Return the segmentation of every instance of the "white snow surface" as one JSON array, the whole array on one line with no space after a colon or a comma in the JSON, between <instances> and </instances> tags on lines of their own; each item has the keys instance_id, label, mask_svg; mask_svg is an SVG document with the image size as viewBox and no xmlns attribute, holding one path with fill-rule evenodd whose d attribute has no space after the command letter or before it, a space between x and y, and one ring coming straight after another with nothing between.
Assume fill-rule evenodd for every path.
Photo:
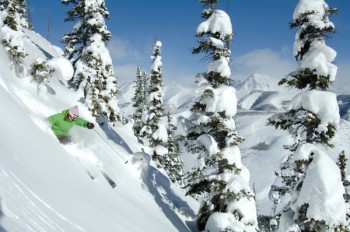
<instances>
[{"instance_id":1,"label":"white snow surface","mask_svg":"<svg viewBox=\"0 0 350 232\"><path fill-rule=\"evenodd\" d=\"M57 57L59 58L52 58L52 59L48 61L48 66L52 68L53 70L52 78L53 77L57 79L62 79L63 81L67 81L73 77L74 70L72 65L68 59L61 57Z\"/></svg>"},{"instance_id":2,"label":"white snow surface","mask_svg":"<svg viewBox=\"0 0 350 232\"><path fill-rule=\"evenodd\" d=\"M232 36L232 26L230 18L227 14L227 13L221 10L214 10L214 12L206 21L201 23L198 27L197 30L197 34L206 33L206 32L210 32L214 34L217 32L219 32L221 36L221 40L222 38L224 40L226 36Z\"/></svg>"},{"instance_id":3,"label":"white snow surface","mask_svg":"<svg viewBox=\"0 0 350 232\"><path fill-rule=\"evenodd\" d=\"M207 73L213 72L218 73L220 73L220 76L228 78L232 77L231 76L231 69L228 62L227 58L226 58L222 56L221 55L220 59L213 61L208 65L208 69Z\"/></svg>"},{"instance_id":4,"label":"white snow surface","mask_svg":"<svg viewBox=\"0 0 350 232\"><path fill-rule=\"evenodd\" d=\"M320 221L325 221L330 226L346 223L346 206L342 195L345 193L344 187L342 183L339 168L333 160L324 152L322 150L311 144L304 144L299 147L294 156L294 160L303 160L311 153L313 153L313 159L309 166L297 201L292 203L291 208L295 211L307 202L309 206L306 217L313 218Z\"/></svg>"},{"instance_id":5,"label":"white snow surface","mask_svg":"<svg viewBox=\"0 0 350 232\"><path fill-rule=\"evenodd\" d=\"M206 105L206 111L215 113L224 112L228 115L226 116L232 116L236 115L237 111L237 101L235 88L231 86L221 85L221 86L215 89L211 89L213 93L214 96L211 98L206 98L200 102Z\"/></svg>"},{"instance_id":6,"label":"white snow surface","mask_svg":"<svg viewBox=\"0 0 350 232\"><path fill-rule=\"evenodd\" d=\"M310 46L310 48L308 52L303 56L303 61L300 65L300 69L304 69L308 68L311 70L316 70L316 74L320 76L329 77L330 82L331 81L335 81L335 79L337 72L337 66L331 63L335 58L337 54L335 50L327 46L324 42L325 41L313 41Z\"/></svg>"},{"instance_id":7,"label":"white snow surface","mask_svg":"<svg viewBox=\"0 0 350 232\"><path fill-rule=\"evenodd\" d=\"M332 92L323 91L315 90L311 90L309 91L303 92L295 96L292 100L287 110L295 109L294 110L302 108L311 112L317 115L321 121L318 130L320 131L318 132L327 131L327 127L329 123L333 125L337 128L339 124L340 118L339 114L333 112L339 112L339 107L337 101L336 94Z\"/></svg>"}]
</instances>

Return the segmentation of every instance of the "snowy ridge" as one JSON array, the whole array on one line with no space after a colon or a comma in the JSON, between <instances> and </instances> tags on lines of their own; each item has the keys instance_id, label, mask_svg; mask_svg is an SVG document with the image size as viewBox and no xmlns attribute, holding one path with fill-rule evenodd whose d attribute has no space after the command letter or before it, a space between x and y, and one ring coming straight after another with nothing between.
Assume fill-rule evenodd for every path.
<instances>
[{"instance_id":1,"label":"snowy ridge","mask_svg":"<svg viewBox=\"0 0 350 232\"><path fill-rule=\"evenodd\" d=\"M342 118L346 120L350 121L350 95L338 95L337 98L339 106L340 114L341 118Z\"/></svg>"},{"instance_id":2,"label":"snowy ridge","mask_svg":"<svg viewBox=\"0 0 350 232\"><path fill-rule=\"evenodd\" d=\"M242 110L252 110L273 112L285 110L293 97L299 93L299 91L286 88L278 85L278 80L263 74L253 74L243 81L239 81L234 85L238 99L238 108ZM164 96L164 104L167 110L177 115L186 115L191 106L196 95L190 87L184 87L177 83L173 82L171 83L165 83L163 90ZM131 100L134 95L134 83L132 82L121 84L120 90L121 94L118 99L120 106L120 110L127 116L132 115L134 111ZM350 104L349 103L349 95L338 95L338 101L340 110L340 114L342 118L349 121Z\"/></svg>"},{"instance_id":3,"label":"snowy ridge","mask_svg":"<svg viewBox=\"0 0 350 232\"><path fill-rule=\"evenodd\" d=\"M175 82L164 84L163 89L163 95L164 93L163 99L165 110L175 114L179 114L186 113L191 106L193 100L196 96L192 88L186 88ZM128 116L132 115L134 112L132 105L132 99L134 95L134 82L130 82L128 83L124 83L120 88L121 95L117 98L120 105L121 112Z\"/></svg>"},{"instance_id":4,"label":"snowy ridge","mask_svg":"<svg viewBox=\"0 0 350 232\"><path fill-rule=\"evenodd\" d=\"M250 92L255 90L266 91L272 91L272 90L276 91L276 89L279 89L278 85L278 79L276 79L266 75L256 73L249 76L246 80L240 81L239 81L234 85L237 90L238 94L238 95L242 95L250 93Z\"/></svg>"}]
</instances>

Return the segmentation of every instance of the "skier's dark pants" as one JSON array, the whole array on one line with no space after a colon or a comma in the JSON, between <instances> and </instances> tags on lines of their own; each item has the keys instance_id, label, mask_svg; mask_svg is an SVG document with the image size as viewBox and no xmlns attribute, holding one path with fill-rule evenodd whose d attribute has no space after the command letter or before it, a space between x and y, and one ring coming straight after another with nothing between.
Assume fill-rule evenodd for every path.
<instances>
[{"instance_id":1,"label":"skier's dark pants","mask_svg":"<svg viewBox=\"0 0 350 232\"><path fill-rule=\"evenodd\" d=\"M60 142L60 143L65 144L69 144L67 143L71 142L71 137L69 136L57 136L57 137Z\"/></svg>"}]
</instances>

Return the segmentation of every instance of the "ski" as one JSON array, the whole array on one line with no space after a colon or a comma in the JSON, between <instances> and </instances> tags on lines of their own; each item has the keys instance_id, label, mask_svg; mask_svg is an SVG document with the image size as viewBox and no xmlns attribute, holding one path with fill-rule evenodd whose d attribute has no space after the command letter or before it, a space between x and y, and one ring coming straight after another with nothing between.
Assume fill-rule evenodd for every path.
<instances>
[{"instance_id":1,"label":"ski","mask_svg":"<svg viewBox=\"0 0 350 232\"><path fill-rule=\"evenodd\" d=\"M109 185L113 188L114 188L118 185L102 170L100 170L100 171L102 175L107 181ZM92 174L88 169L85 169L86 172L91 179L94 180L98 177L97 176Z\"/></svg>"},{"instance_id":2,"label":"ski","mask_svg":"<svg viewBox=\"0 0 350 232\"><path fill-rule=\"evenodd\" d=\"M91 174L91 172L87 170L85 170L86 172L93 181L95 178L95 176Z\"/></svg>"},{"instance_id":3,"label":"ski","mask_svg":"<svg viewBox=\"0 0 350 232\"><path fill-rule=\"evenodd\" d=\"M115 188L117 185L116 184L105 172L101 171L102 174L112 188Z\"/></svg>"}]
</instances>

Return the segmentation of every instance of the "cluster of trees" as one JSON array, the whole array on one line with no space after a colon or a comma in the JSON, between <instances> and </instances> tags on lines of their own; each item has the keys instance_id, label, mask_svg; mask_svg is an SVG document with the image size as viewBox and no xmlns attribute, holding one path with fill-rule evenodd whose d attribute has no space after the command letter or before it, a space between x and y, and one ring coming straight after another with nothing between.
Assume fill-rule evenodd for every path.
<instances>
[{"instance_id":1,"label":"cluster of trees","mask_svg":"<svg viewBox=\"0 0 350 232\"><path fill-rule=\"evenodd\" d=\"M105 19L109 19L109 12L105 5L105 0L88 1L82 0L61 0L62 4L73 6L67 13L67 17L64 21L76 23L72 30L63 36L62 41L65 47L65 52L64 56L72 63L74 71L73 76L69 83L72 88L80 92L88 108L93 116L101 123L106 121L114 123L121 119L120 117L117 99L119 92L111 58L108 50L106 46L111 37L111 33L107 30ZM26 73L23 64L23 59L27 56L23 42L25 29L32 29L27 17L25 0L1 0L0 7L2 25L1 29L2 35L1 42L7 51L15 69L17 76L24 77ZM43 85L48 82L52 70L47 64L47 60L36 60L32 62L30 73L39 86Z\"/></svg>"},{"instance_id":2,"label":"cluster of trees","mask_svg":"<svg viewBox=\"0 0 350 232\"><path fill-rule=\"evenodd\" d=\"M156 40L153 47L151 59L152 63L149 76L140 66L136 70L135 93L132 100L135 110L133 116L133 130L136 137L150 148L150 153L154 162L165 169L171 180L187 190L187 194L202 200L196 225L200 231L259 231L254 192L249 188L249 171L242 163L239 146L244 140L236 130L235 121L237 102L235 91L231 84L230 45L233 35L230 19L226 12L215 8L219 0L199 0L203 5L202 22L197 29L198 46L193 49L193 54L203 54L209 62L207 72L199 73L196 80L199 96L193 103L190 118L180 118L176 135L173 115L165 110L163 105L162 78L161 41ZM336 55L335 51L326 45L325 38L336 28L328 17L337 10L328 6L324 1L299 0L290 26L297 29L294 47L294 54L299 66L297 70L287 75L280 83L303 91L294 98L286 112L276 114L268 119L268 124L287 131L295 138L295 143L284 147L290 152L276 173L278 180L272 187L272 200L275 204L274 211L269 225L263 230L278 231L348 231L350 222L349 194L346 187L350 185L346 172L346 157L344 152L340 154L337 164L333 161L322 147L333 148L332 139L335 136L339 121L336 96L328 90L336 76L336 67L332 62ZM109 18L109 12L105 5L105 0L88 1L84 0L61 0L62 4L73 6L67 12L67 21L76 23L73 29L63 36L64 55L72 64L74 71L69 87L81 93L90 112L100 123L109 122L113 124L121 119L117 99L119 92L111 58L106 45L112 36L106 27L105 20ZM23 42L24 30L32 28L27 18L25 0L0 0L0 7L2 44L6 50L18 76L24 76L23 59L27 56ZM36 60L32 62L30 73L38 84L45 84L53 71L45 60ZM197 157L198 162L189 172L183 173L180 147ZM321 167L327 167L335 178L331 180L333 188L321 187L313 183L330 183L322 172ZM323 196L332 196L337 209L332 206L323 204ZM312 200L306 196L311 193L318 195ZM227 104L227 97L232 100ZM317 212L322 207L323 213Z\"/></svg>"},{"instance_id":3,"label":"cluster of trees","mask_svg":"<svg viewBox=\"0 0 350 232\"><path fill-rule=\"evenodd\" d=\"M135 136L141 140L146 145L150 148L149 152L158 167L163 167L172 181L180 186L184 185L182 164L178 142L174 135L175 128L171 112L165 112L163 104L163 94L162 89L163 83L162 72L161 49L162 45L161 41L156 40L153 49L151 57L152 61L151 72L149 76L139 67L137 66L134 96L132 100L135 111L132 117L134 121L133 124L133 129Z\"/></svg>"},{"instance_id":4,"label":"cluster of trees","mask_svg":"<svg viewBox=\"0 0 350 232\"><path fill-rule=\"evenodd\" d=\"M22 77L25 76L24 67L22 64L24 59L27 55L24 45L23 40L24 38L23 29L29 28L29 24L27 19L26 10L26 4L25 0L2 0L0 3L0 15L2 23L1 32L2 34L1 43L7 51L12 66L17 75Z\"/></svg>"},{"instance_id":5,"label":"cluster of trees","mask_svg":"<svg viewBox=\"0 0 350 232\"><path fill-rule=\"evenodd\" d=\"M65 21L76 23L73 29L64 35L62 41L65 46L65 57L70 60L73 65L74 73L70 82L72 87L77 90L81 90L89 110L96 119L101 123L105 121L114 123L120 119L119 110L117 102L117 96L119 92L111 58L106 45L111 38L111 34L106 27L105 20L109 18L109 12L105 5L105 0L90 1L62 0L62 4L73 6L67 13L67 17Z\"/></svg>"}]
</instances>

